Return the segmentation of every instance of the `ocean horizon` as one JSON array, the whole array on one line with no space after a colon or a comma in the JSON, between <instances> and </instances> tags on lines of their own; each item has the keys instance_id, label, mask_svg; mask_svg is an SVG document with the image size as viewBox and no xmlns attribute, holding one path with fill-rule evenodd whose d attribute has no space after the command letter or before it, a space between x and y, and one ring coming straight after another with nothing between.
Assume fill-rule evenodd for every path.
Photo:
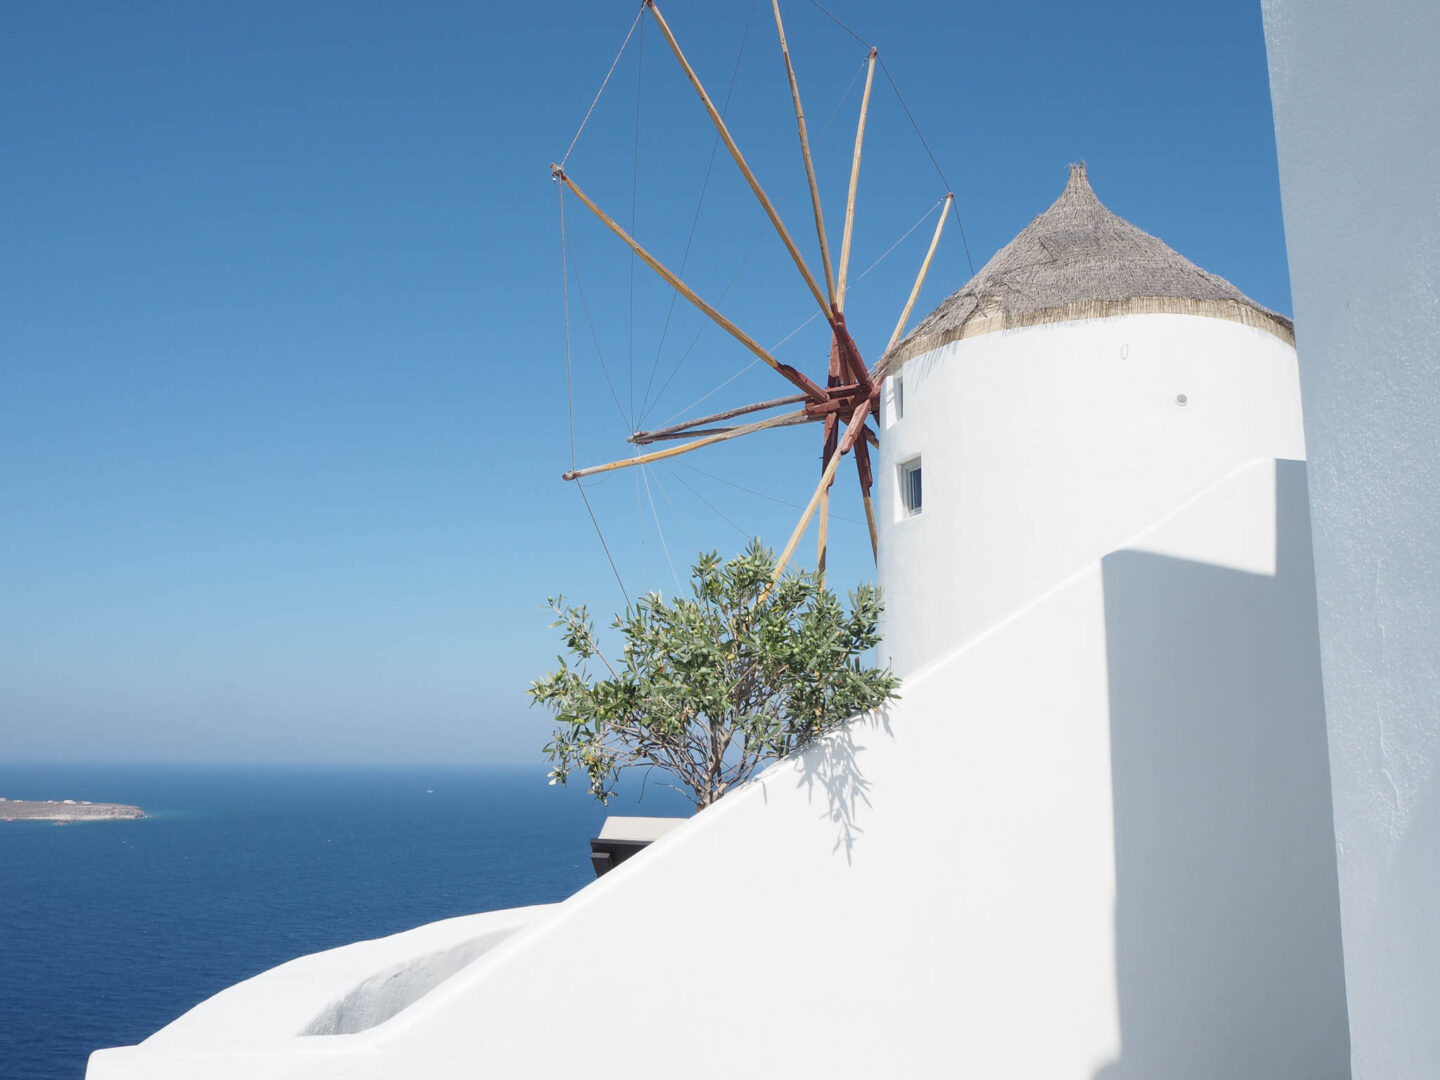
<instances>
[{"instance_id":1,"label":"ocean horizon","mask_svg":"<svg viewBox=\"0 0 1440 1080\"><path fill-rule=\"evenodd\" d=\"M543 761L532 765L0 765L0 795L12 799L69 799L136 804L148 814L141 820L76 823L0 822L0 1077L4 1080L80 1080L92 1050L138 1042L221 989L301 955L467 913L562 900L593 879L588 844L607 814L685 815L692 809L680 794L655 782L627 784L606 809L578 786L549 786Z\"/></svg>"}]
</instances>

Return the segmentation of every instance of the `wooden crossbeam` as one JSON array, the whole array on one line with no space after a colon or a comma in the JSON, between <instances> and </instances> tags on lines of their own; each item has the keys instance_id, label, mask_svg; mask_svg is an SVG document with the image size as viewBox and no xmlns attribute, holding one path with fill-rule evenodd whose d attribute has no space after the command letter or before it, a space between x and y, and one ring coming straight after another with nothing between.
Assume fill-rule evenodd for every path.
<instances>
[{"instance_id":1,"label":"wooden crossbeam","mask_svg":"<svg viewBox=\"0 0 1440 1080\"><path fill-rule=\"evenodd\" d=\"M797 545L823 497L833 480L836 469L842 456L850 450L855 439L863 428L871 407L871 401L867 398L856 410L841 439L836 453L832 455L813 494L777 563L772 576L772 582L778 582L795 551Z\"/></svg>"},{"instance_id":2,"label":"wooden crossbeam","mask_svg":"<svg viewBox=\"0 0 1440 1080\"><path fill-rule=\"evenodd\" d=\"M865 365L857 345L848 330L844 314L840 313L836 318L836 325L832 348L832 353L837 350L843 373L848 375L849 379L859 385L862 396L869 396L872 389L870 374Z\"/></svg>"},{"instance_id":3,"label":"wooden crossbeam","mask_svg":"<svg viewBox=\"0 0 1440 1080\"><path fill-rule=\"evenodd\" d=\"M626 440L636 445L650 445L657 442L668 441L732 432L736 430L739 425L730 425L717 427L701 427L687 428L681 431L656 434L644 433L643 439L632 436Z\"/></svg>"},{"instance_id":4,"label":"wooden crossbeam","mask_svg":"<svg viewBox=\"0 0 1440 1080\"><path fill-rule=\"evenodd\" d=\"M743 415L809 400L805 394L797 394L727 410L653 430L634 432L626 441L640 445L667 438L680 437L703 425L717 423Z\"/></svg>"},{"instance_id":5,"label":"wooden crossbeam","mask_svg":"<svg viewBox=\"0 0 1440 1080\"><path fill-rule=\"evenodd\" d=\"M562 473L562 479L567 481L671 458L707 446L762 430L813 422L822 419L802 411L774 417L733 428L677 446L630 458Z\"/></svg>"},{"instance_id":6,"label":"wooden crossbeam","mask_svg":"<svg viewBox=\"0 0 1440 1080\"><path fill-rule=\"evenodd\" d=\"M873 480L866 438L861 438L854 444L854 453L872 549L872 555L878 564L878 535L871 491ZM868 427L863 430L866 436L872 435Z\"/></svg>"}]
</instances>

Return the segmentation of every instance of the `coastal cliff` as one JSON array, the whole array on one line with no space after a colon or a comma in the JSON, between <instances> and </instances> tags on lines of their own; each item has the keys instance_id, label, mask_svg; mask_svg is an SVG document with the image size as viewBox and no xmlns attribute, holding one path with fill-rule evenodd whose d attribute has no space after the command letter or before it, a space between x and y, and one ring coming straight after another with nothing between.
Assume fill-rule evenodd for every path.
<instances>
[{"instance_id":1,"label":"coastal cliff","mask_svg":"<svg viewBox=\"0 0 1440 1080\"><path fill-rule=\"evenodd\" d=\"M33 801L0 798L0 821L32 820L65 823L77 821L130 820L146 817L142 809L131 805L65 800Z\"/></svg>"}]
</instances>

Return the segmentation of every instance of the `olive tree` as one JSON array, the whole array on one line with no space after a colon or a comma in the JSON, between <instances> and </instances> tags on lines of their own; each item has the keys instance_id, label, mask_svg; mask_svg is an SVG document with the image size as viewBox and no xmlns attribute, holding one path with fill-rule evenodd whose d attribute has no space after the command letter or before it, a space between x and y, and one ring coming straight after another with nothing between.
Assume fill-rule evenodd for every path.
<instances>
[{"instance_id":1,"label":"olive tree","mask_svg":"<svg viewBox=\"0 0 1440 1080\"><path fill-rule=\"evenodd\" d=\"M656 766L670 773L701 809L772 760L780 758L856 714L894 698L899 679L862 658L879 640L880 591L865 584L851 592L848 610L813 574L789 573L772 586L774 554L755 541L738 557L725 562L714 552L701 555L692 570L691 595L668 601L653 592L628 607L612 624L623 646L613 659L602 650L586 608L566 606L563 596L550 599L566 647L557 669L531 684L530 700L553 711L558 725L545 750L552 763L551 783L567 783L573 772L585 775L590 793L605 803L614 793L620 773L632 767Z\"/></svg>"}]
</instances>

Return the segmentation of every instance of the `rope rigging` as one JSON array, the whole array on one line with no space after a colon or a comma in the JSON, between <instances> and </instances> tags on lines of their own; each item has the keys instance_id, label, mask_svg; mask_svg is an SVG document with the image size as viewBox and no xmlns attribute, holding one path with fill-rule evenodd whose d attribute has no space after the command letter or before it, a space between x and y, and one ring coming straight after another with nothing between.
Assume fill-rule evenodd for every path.
<instances>
[{"instance_id":1,"label":"rope rigging","mask_svg":"<svg viewBox=\"0 0 1440 1080\"><path fill-rule=\"evenodd\" d=\"M701 545L696 541L667 491L657 475L655 479L657 488L661 491L662 497L670 508L673 515L683 531L692 550L696 551L700 550Z\"/></svg>"},{"instance_id":2,"label":"rope rigging","mask_svg":"<svg viewBox=\"0 0 1440 1080\"><path fill-rule=\"evenodd\" d=\"M953 193L955 189L949 182L940 166L883 58L878 61L894 93L946 190ZM867 49L875 48L852 28L816 0L809 0L814 7ZM957 203L952 200L952 206L956 223L959 228L970 272L973 277L975 270Z\"/></svg>"},{"instance_id":3,"label":"rope rigging","mask_svg":"<svg viewBox=\"0 0 1440 1080\"><path fill-rule=\"evenodd\" d=\"M642 4L635 17L620 48L610 66L593 100L563 157L560 162L562 168L566 164L601 97L633 34L637 25L641 23L646 6Z\"/></svg>"},{"instance_id":4,"label":"rope rigging","mask_svg":"<svg viewBox=\"0 0 1440 1080\"><path fill-rule=\"evenodd\" d=\"M675 462L681 466L698 474L727 485L747 494L773 502L791 509L803 509L802 504L756 490L714 473L709 472L687 462ZM833 519L856 525L866 524L859 519L831 513Z\"/></svg>"},{"instance_id":5,"label":"rope rigging","mask_svg":"<svg viewBox=\"0 0 1440 1080\"><path fill-rule=\"evenodd\" d=\"M690 255L720 143L718 131L713 140L708 161L678 272L683 275ZM643 425L646 416L650 393L678 298L677 294L672 292L645 390L637 426ZM727 116L741 65L757 0L751 0L736 60L721 111L722 118ZM668 378L664 386L670 385Z\"/></svg>"},{"instance_id":6,"label":"rope rigging","mask_svg":"<svg viewBox=\"0 0 1440 1080\"><path fill-rule=\"evenodd\" d=\"M837 25L868 50L873 49L873 45L864 39L850 27L823 6L816 0L810 0L813 6Z\"/></svg>"},{"instance_id":7,"label":"rope rigging","mask_svg":"<svg viewBox=\"0 0 1440 1080\"><path fill-rule=\"evenodd\" d=\"M701 502L714 512L720 518L741 534L742 538L748 541L752 536L751 532L742 528L721 511L690 485L666 463L664 467L672 476L676 480Z\"/></svg>"},{"instance_id":8,"label":"rope rigging","mask_svg":"<svg viewBox=\"0 0 1440 1080\"><path fill-rule=\"evenodd\" d=\"M659 540L678 593L682 591L682 587L672 559L651 491L648 474L648 470L643 467L638 470L640 476L644 483L645 491L656 527Z\"/></svg>"},{"instance_id":9,"label":"rope rigging","mask_svg":"<svg viewBox=\"0 0 1440 1080\"><path fill-rule=\"evenodd\" d=\"M896 96L937 173L941 181L949 192L953 193L955 189L949 182L942 170L901 92L884 60L880 58L879 63ZM968 245L962 220L959 213L957 202L952 198L951 205L957 225L960 231L963 246L971 275L976 272Z\"/></svg>"},{"instance_id":10,"label":"rope rigging","mask_svg":"<svg viewBox=\"0 0 1440 1080\"><path fill-rule=\"evenodd\" d=\"M643 23L637 48L635 117L634 124L634 148L633 152L630 233L636 235L636 220L638 201L638 188L643 66L645 33ZM636 422L634 391L634 352L635 254L632 250L629 262L628 358L630 422L633 429Z\"/></svg>"},{"instance_id":11,"label":"rope rigging","mask_svg":"<svg viewBox=\"0 0 1440 1080\"><path fill-rule=\"evenodd\" d=\"M562 296L570 455L572 468L576 466L574 421L573 369L568 294L569 264L567 260L568 240L565 225L564 200L564 188L557 188L561 232L562 276ZM627 609L631 605L631 600L583 486L577 483L576 486L619 587L626 600Z\"/></svg>"},{"instance_id":12,"label":"rope rigging","mask_svg":"<svg viewBox=\"0 0 1440 1080\"><path fill-rule=\"evenodd\" d=\"M577 290L593 343L607 384L623 425L630 429L630 421L620 400L604 358L597 331L590 311L573 248L568 235L564 230L564 223L562 218L562 234L569 257L570 268L574 272Z\"/></svg>"}]
</instances>

